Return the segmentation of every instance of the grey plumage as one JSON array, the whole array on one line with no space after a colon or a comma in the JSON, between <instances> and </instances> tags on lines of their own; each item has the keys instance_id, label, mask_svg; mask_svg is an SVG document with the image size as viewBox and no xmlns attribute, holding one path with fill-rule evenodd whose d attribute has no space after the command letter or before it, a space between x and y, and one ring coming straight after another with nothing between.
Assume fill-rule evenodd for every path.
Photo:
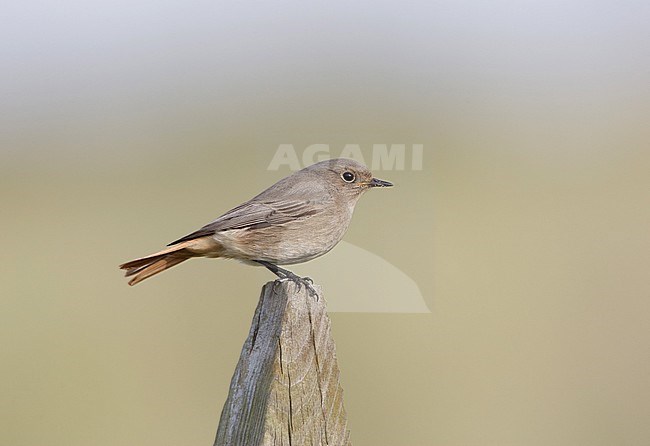
<instances>
[{"instance_id":1,"label":"grey plumage","mask_svg":"<svg viewBox=\"0 0 650 446\"><path fill-rule=\"evenodd\" d=\"M128 283L132 285L192 257L213 257L234 258L250 264L264 264L277 274L277 270L288 272L277 267L273 270L270 266L295 264L313 259L328 252L340 241L349 226L356 203L363 192L374 187L389 187L393 184L373 178L371 172L359 162L347 159L335 159L320 162L294 173L278 182L250 200L232 209L200 229L169 244L168 248L157 253L122 264L119 268L126 269L126 276L134 276Z\"/></svg>"}]
</instances>

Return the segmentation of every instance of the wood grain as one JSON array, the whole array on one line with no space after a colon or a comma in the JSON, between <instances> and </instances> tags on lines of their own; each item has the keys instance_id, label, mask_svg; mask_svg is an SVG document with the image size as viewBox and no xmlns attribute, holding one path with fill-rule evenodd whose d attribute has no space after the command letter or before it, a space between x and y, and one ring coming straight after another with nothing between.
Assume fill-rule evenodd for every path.
<instances>
[{"instance_id":1,"label":"wood grain","mask_svg":"<svg viewBox=\"0 0 650 446\"><path fill-rule=\"evenodd\" d=\"M351 446L346 414L343 403L343 392L339 383L339 373L334 342L331 336L330 321L326 311L326 303L319 287L315 286L318 297L309 294L305 289L286 279L267 283L263 288L248 337L245 342L231 382L228 398L223 409L214 446L266 446L276 445L297 446L308 445Z\"/></svg>"}]
</instances>

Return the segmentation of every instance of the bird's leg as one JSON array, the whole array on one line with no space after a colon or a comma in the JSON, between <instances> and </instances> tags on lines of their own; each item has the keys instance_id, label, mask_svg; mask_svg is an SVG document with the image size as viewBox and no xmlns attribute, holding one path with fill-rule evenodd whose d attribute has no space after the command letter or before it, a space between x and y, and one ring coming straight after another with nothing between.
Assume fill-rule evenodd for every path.
<instances>
[{"instance_id":1,"label":"bird's leg","mask_svg":"<svg viewBox=\"0 0 650 446\"><path fill-rule=\"evenodd\" d=\"M262 265L272 272L278 277L282 279L285 278L290 280L298 285L299 289L303 284L306 287L310 294L311 294L318 299L318 294L313 287L313 280L308 277L303 277L299 276L292 272L286 269L280 267L272 263L264 261L256 260L256 262Z\"/></svg>"}]
</instances>

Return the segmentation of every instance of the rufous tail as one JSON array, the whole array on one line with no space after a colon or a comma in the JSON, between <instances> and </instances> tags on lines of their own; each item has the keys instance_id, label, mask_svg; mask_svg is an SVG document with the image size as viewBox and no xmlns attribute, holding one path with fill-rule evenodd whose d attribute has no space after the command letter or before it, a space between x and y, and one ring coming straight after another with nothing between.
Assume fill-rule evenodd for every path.
<instances>
[{"instance_id":1,"label":"rufous tail","mask_svg":"<svg viewBox=\"0 0 650 446\"><path fill-rule=\"evenodd\" d=\"M204 255L204 248L201 244L202 240L190 240L173 246L148 256L132 260L120 265L120 269L126 270L125 275L127 277L134 276L129 280L128 284L132 286L144 280L168 269L185 261L193 257L199 257Z\"/></svg>"}]
</instances>

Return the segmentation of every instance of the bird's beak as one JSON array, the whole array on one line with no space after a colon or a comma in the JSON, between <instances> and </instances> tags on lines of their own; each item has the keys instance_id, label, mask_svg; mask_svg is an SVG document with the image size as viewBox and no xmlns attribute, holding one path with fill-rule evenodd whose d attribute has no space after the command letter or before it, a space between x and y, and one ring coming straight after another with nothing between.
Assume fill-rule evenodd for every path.
<instances>
[{"instance_id":1,"label":"bird's beak","mask_svg":"<svg viewBox=\"0 0 650 446\"><path fill-rule=\"evenodd\" d=\"M375 178L374 178L367 184L371 187L391 187L394 185L393 184L387 181L382 180Z\"/></svg>"}]
</instances>

